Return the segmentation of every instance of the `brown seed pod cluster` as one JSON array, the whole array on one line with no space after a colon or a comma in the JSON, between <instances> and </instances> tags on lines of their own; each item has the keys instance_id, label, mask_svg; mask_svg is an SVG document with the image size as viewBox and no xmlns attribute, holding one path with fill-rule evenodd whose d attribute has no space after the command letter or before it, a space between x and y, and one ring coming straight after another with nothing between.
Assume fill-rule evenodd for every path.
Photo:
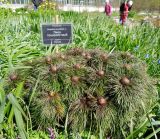
<instances>
[{"instance_id":1,"label":"brown seed pod cluster","mask_svg":"<svg viewBox=\"0 0 160 139\"><path fill-rule=\"evenodd\" d=\"M131 54L132 53L126 52L121 54L122 58L127 59L131 59L135 57Z\"/></svg>"},{"instance_id":2,"label":"brown seed pod cluster","mask_svg":"<svg viewBox=\"0 0 160 139\"><path fill-rule=\"evenodd\" d=\"M108 59L109 56L106 54L101 54L100 57L102 60L103 61L109 60Z\"/></svg>"},{"instance_id":3,"label":"brown seed pod cluster","mask_svg":"<svg viewBox=\"0 0 160 139\"><path fill-rule=\"evenodd\" d=\"M129 78L124 76L124 78L123 76L120 80L120 83L125 86L127 86L131 84L131 82Z\"/></svg>"},{"instance_id":4,"label":"brown seed pod cluster","mask_svg":"<svg viewBox=\"0 0 160 139\"><path fill-rule=\"evenodd\" d=\"M68 114L68 124L72 129L76 129L76 132L80 131L86 126L86 128L95 127L92 131L98 132L99 128L98 122L103 130L109 133L113 133L113 138L117 139L120 138L124 138L120 130L116 130L120 127L129 127L130 119L131 119L130 115L134 116L136 122L144 111L140 106L142 103L149 108L154 99L156 92L151 80L146 71L142 61L139 59L126 52L114 52L109 54L103 50L96 50L98 49L89 50L78 48L73 48L53 55L49 55L36 60L33 58L31 65L27 64L32 68L24 69L19 69L14 73L7 76L7 82L11 87L15 87L19 83L25 81L24 90L25 93L29 94L29 88L34 87L38 79L38 82L31 106L31 113L33 121L37 121L35 125L44 129L51 126L55 129L55 125L59 125L60 118L62 123L66 122L62 120L66 118L66 114ZM91 116L93 116L92 122L93 126L91 126ZM9 82L8 78L12 81L17 81L15 82ZM116 125L118 120L120 125ZM134 123L134 127L136 127L136 123ZM110 127L112 124L114 128ZM13 88L9 89L13 91Z\"/></svg>"},{"instance_id":5,"label":"brown seed pod cluster","mask_svg":"<svg viewBox=\"0 0 160 139\"><path fill-rule=\"evenodd\" d=\"M107 100L103 97L99 97L97 101L98 101L98 105L103 106L105 106L107 104Z\"/></svg>"},{"instance_id":6,"label":"brown seed pod cluster","mask_svg":"<svg viewBox=\"0 0 160 139\"><path fill-rule=\"evenodd\" d=\"M80 69L81 68L81 64L75 64L73 67L76 69Z\"/></svg>"},{"instance_id":7,"label":"brown seed pod cluster","mask_svg":"<svg viewBox=\"0 0 160 139\"><path fill-rule=\"evenodd\" d=\"M47 64L51 64L52 62L52 57L51 56L47 56L46 55L45 60Z\"/></svg>"},{"instance_id":8,"label":"brown seed pod cluster","mask_svg":"<svg viewBox=\"0 0 160 139\"><path fill-rule=\"evenodd\" d=\"M80 81L80 77L76 76L72 76L71 79L72 83L76 84Z\"/></svg>"},{"instance_id":9,"label":"brown seed pod cluster","mask_svg":"<svg viewBox=\"0 0 160 139\"><path fill-rule=\"evenodd\" d=\"M9 75L10 80L12 81L16 81L18 78L17 74L15 73L11 73L13 74Z\"/></svg>"},{"instance_id":10,"label":"brown seed pod cluster","mask_svg":"<svg viewBox=\"0 0 160 139\"><path fill-rule=\"evenodd\" d=\"M59 57L60 59L65 60L66 58L66 56L62 54L60 54Z\"/></svg>"},{"instance_id":11,"label":"brown seed pod cluster","mask_svg":"<svg viewBox=\"0 0 160 139\"><path fill-rule=\"evenodd\" d=\"M81 48L75 47L77 48L74 48L70 50L69 50L68 54L71 55L78 55L82 54L83 50Z\"/></svg>"},{"instance_id":12,"label":"brown seed pod cluster","mask_svg":"<svg viewBox=\"0 0 160 139\"><path fill-rule=\"evenodd\" d=\"M52 100L57 100L57 101L61 100L61 98L58 92L52 91L46 91L45 93L47 94L45 95L49 101Z\"/></svg>"},{"instance_id":13,"label":"brown seed pod cluster","mask_svg":"<svg viewBox=\"0 0 160 139\"><path fill-rule=\"evenodd\" d=\"M86 53L85 58L88 60L90 60L92 57L90 53Z\"/></svg>"},{"instance_id":14,"label":"brown seed pod cluster","mask_svg":"<svg viewBox=\"0 0 160 139\"><path fill-rule=\"evenodd\" d=\"M92 57L90 53L88 52L82 52L81 54L86 60L90 60Z\"/></svg>"},{"instance_id":15,"label":"brown seed pod cluster","mask_svg":"<svg viewBox=\"0 0 160 139\"><path fill-rule=\"evenodd\" d=\"M82 52L81 54L84 58L86 56L86 52Z\"/></svg>"},{"instance_id":16,"label":"brown seed pod cluster","mask_svg":"<svg viewBox=\"0 0 160 139\"><path fill-rule=\"evenodd\" d=\"M58 69L56 65L51 65L50 68L51 73L55 73L59 70Z\"/></svg>"},{"instance_id":17,"label":"brown seed pod cluster","mask_svg":"<svg viewBox=\"0 0 160 139\"><path fill-rule=\"evenodd\" d=\"M99 77L103 77L105 74L106 73L102 70L97 71L96 73Z\"/></svg>"},{"instance_id":18,"label":"brown seed pod cluster","mask_svg":"<svg viewBox=\"0 0 160 139\"><path fill-rule=\"evenodd\" d=\"M127 70L131 70L132 68L131 64L124 64L123 67Z\"/></svg>"},{"instance_id":19,"label":"brown seed pod cluster","mask_svg":"<svg viewBox=\"0 0 160 139\"><path fill-rule=\"evenodd\" d=\"M51 97L54 97L56 93L52 91L47 94Z\"/></svg>"}]
</instances>

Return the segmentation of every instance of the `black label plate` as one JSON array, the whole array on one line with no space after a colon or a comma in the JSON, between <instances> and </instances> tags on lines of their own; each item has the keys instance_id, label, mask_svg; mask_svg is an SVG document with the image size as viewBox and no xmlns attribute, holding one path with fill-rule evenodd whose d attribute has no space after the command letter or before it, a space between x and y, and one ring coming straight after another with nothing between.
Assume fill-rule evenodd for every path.
<instances>
[{"instance_id":1,"label":"black label plate","mask_svg":"<svg viewBox=\"0 0 160 139\"><path fill-rule=\"evenodd\" d=\"M42 33L43 43L46 44L67 44L72 43L72 24L43 24L42 27Z\"/></svg>"}]
</instances>

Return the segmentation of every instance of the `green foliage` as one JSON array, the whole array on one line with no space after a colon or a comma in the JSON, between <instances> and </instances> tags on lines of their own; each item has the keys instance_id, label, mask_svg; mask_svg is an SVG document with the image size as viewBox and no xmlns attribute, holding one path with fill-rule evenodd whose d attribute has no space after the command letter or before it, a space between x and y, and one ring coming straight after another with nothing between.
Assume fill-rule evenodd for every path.
<instances>
[{"instance_id":1,"label":"green foliage","mask_svg":"<svg viewBox=\"0 0 160 139\"><path fill-rule=\"evenodd\" d=\"M0 86L0 93L1 91L0 98L0 112L1 110L0 117L0 125L3 121L4 117L4 109L6 101L5 96L5 90L4 92L3 87L1 83ZM1 126L0 128L1 130Z\"/></svg>"},{"instance_id":2,"label":"green foliage","mask_svg":"<svg viewBox=\"0 0 160 139\"><path fill-rule=\"evenodd\" d=\"M40 60L43 64L38 65L37 62L31 64L33 59L46 55L53 55L51 54L46 54L47 50L52 52L53 47L47 48L41 42L40 23L53 22L54 16L57 13L49 10L28 11L28 13L14 13L10 10L0 9L0 25L1 23L0 32L0 78L9 77L12 72L17 71L16 74L19 74L21 78L16 82L12 84L9 78L7 78L8 81L6 85L10 84L9 88L4 90L5 93L0 93L0 109L4 112L4 100L5 100L5 107L7 113L0 113L0 136L11 138L15 139L18 135L19 131L12 106L10 102L4 99L11 92L15 92L11 88L17 87L19 82L25 80L28 75L30 79L32 68L25 63L30 63L33 68L35 63L37 70L36 68L34 75L36 77L39 75L35 73L42 70L42 73L46 73L46 69L48 70L49 66ZM38 104L38 108L42 109L44 113L42 117L41 123L44 123L44 120L49 113L49 111L45 111L46 107L48 107L58 105L63 109L64 113L62 114L65 118L50 118L54 122L53 126L60 130L56 135L57 138L71 139L92 137L98 139L104 135L103 127L104 125L106 129L105 122L107 118L99 120L101 117L95 113L97 108L96 97L97 92L103 95L103 91L101 81L94 80L91 90L99 86L96 91L89 91L89 95L86 96L80 95L83 90L81 88L86 88L85 84L80 83L79 85L74 86L70 83L70 79L65 80L61 80L52 84L48 81L53 79L46 76L50 80L44 81L40 80L42 87L47 88L49 83L49 89L54 86L55 92L52 93L58 93L58 101L51 101L51 103L47 103L42 91L36 91L41 89L35 77L31 79L32 89L21 89L23 90L20 96L13 96L18 99L18 102L21 106L29 119L27 108L28 106L32 112L32 117L35 110L32 106ZM155 28L149 25L136 26L131 29L127 27L124 28L114 23L111 19L107 19L104 15L97 13L59 12L60 22L69 22L73 23L73 45L80 46L84 48L91 48L100 47L110 52L115 51L128 51L132 53L137 57L146 62L149 67L147 71L149 74L159 79L160 75L160 67L158 62L159 58L159 29L155 27ZM149 119L147 120L145 115L141 116L135 123L135 120L138 115L132 117L132 115L127 116L127 114L121 119L122 116L117 118L117 123L123 124L127 122L126 127L121 127L117 124L119 130L118 133L123 131L120 129L125 129L122 134L130 138L147 137L155 136L159 131L155 124L158 124L159 120L159 105L154 109L147 107L149 111ZM80 99L84 101L88 97L91 104L83 116L79 115L84 111L77 111L82 109ZM113 116L119 110L113 110L115 107L109 103L107 106L112 109L106 108L102 114L106 113ZM116 63L113 69L119 74L114 74L114 80L107 79L107 82L114 83L116 78L123 73L117 68L120 63ZM69 76L65 77L65 72L62 74L58 74L60 79L67 78L76 72L68 70ZM116 101L116 98L121 98L121 91L127 91L115 86L115 91L117 88L120 94L116 94L116 96L112 101ZM68 99L62 96L68 93L66 92L75 92L71 95L72 101L63 101ZM125 110L131 104L129 101L125 103L124 99L119 99L122 101L116 102L117 108L119 103L128 104L124 106ZM89 70L84 69L76 73L76 75L86 75ZM24 120L27 131L33 129L27 129L31 127L29 121ZM71 133L81 129L86 125L86 130L81 133ZM35 131L33 134L37 134L37 136L42 136L47 137L48 133L42 135L39 131ZM63 83L66 87L63 95L60 94ZM93 118L92 127L89 125L91 120L88 120L85 125L85 119L89 119ZM34 120L33 123L34 129L39 123ZM69 103L72 107L68 113L68 107ZM60 48L60 50L65 51L66 46ZM22 103L23 97L27 105L27 106ZM60 134L61 130L65 130L65 134ZM137 73L134 69L135 72L128 73L131 75ZM142 88L141 84L138 84L138 89ZM36 96L40 96L39 99L41 101L36 100ZM154 81L150 83L159 85L159 84ZM45 74L41 74L39 78L44 77ZM156 119L155 123L148 121ZM78 129L74 122L79 124ZM67 114L71 115L65 120ZM53 107L54 115L56 107ZM68 65L71 66L75 60ZM131 108L134 109L137 103ZM138 94L138 99L142 95ZM30 136L30 131L26 133ZM83 61L81 58L77 61ZM7 123L9 118L11 122ZM94 73L89 76L93 77ZM146 77L142 77L143 81ZM46 104L44 108L41 106ZM41 114L41 110L37 113ZM97 128L97 132L93 130ZM147 89L146 88L141 90L143 91ZM140 115L144 113L143 109L141 114ZM91 74L93 71L89 71ZM32 96L28 96L29 93ZM108 124L112 124L109 121ZM93 125L99 125L96 127ZM114 131L114 126L112 126L112 127ZM98 61L93 62L97 63Z\"/></svg>"},{"instance_id":3,"label":"green foliage","mask_svg":"<svg viewBox=\"0 0 160 139\"><path fill-rule=\"evenodd\" d=\"M156 89L153 85L153 82L147 74L147 70L144 63L129 53L123 53L119 52L110 54L98 49L88 50L79 48L75 48L36 59L26 63L24 67L28 66L33 67L25 70L18 69L15 72L19 78L10 81L11 84L15 85L19 82L25 81L26 90L23 92L26 92L32 88L34 88L33 94L27 95L33 97L29 104L33 124L42 129L46 129L49 127L63 126L66 113L68 113L68 123L73 133L79 133L86 129L86 130L90 129L91 132L95 134L101 133L103 138L107 134L117 139L129 135L127 130L130 126L132 118L132 125L135 129L142 115L153 105L156 100ZM99 130L103 128L103 132ZM152 97L149 96L152 92Z\"/></svg>"},{"instance_id":4,"label":"green foliage","mask_svg":"<svg viewBox=\"0 0 160 139\"><path fill-rule=\"evenodd\" d=\"M48 134L42 131L32 131L29 136L29 139L49 139L49 136L47 135Z\"/></svg>"},{"instance_id":5,"label":"green foliage","mask_svg":"<svg viewBox=\"0 0 160 139\"><path fill-rule=\"evenodd\" d=\"M14 137L16 137L16 134L14 134L15 127L14 122L14 116L16 121L17 130L19 130L19 134L23 139L27 138L26 130L25 129L25 125L23 120L23 116L27 121L27 117L21 106L16 98L17 96L17 98L21 96L22 86L23 88L23 83L19 83L17 86L17 88L12 90L12 93L6 94L5 90L3 90L2 83L1 84L1 89L2 95L1 93L1 98L3 98L3 100L0 106L1 112L2 112L0 116L1 116L0 126L0 131L2 130L6 130L7 134L7 136ZM6 120L8 125L5 124Z\"/></svg>"},{"instance_id":6,"label":"green foliage","mask_svg":"<svg viewBox=\"0 0 160 139\"><path fill-rule=\"evenodd\" d=\"M20 12L24 13L23 14L29 10L26 8L19 8L15 10L17 13Z\"/></svg>"},{"instance_id":7,"label":"green foliage","mask_svg":"<svg viewBox=\"0 0 160 139\"><path fill-rule=\"evenodd\" d=\"M8 16L12 14L12 10L10 9L0 8L0 16L8 17Z\"/></svg>"},{"instance_id":8,"label":"green foliage","mask_svg":"<svg viewBox=\"0 0 160 139\"><path fill-rule=\"evenodd\" d=\"M1 3L4 4L9 4L10 3L9 0L0 0Z\"/></svg>"},{"instance_id":9,"label":"green foliage","mask_svg":"<svg viewBox=\"0 0 160 139\"><path fill-rule=\"evenodd\" d=\"M134 11L130 11L128 15L129 18L134 18L135 17L137 13Z\"/></svg>"}]
</instances>

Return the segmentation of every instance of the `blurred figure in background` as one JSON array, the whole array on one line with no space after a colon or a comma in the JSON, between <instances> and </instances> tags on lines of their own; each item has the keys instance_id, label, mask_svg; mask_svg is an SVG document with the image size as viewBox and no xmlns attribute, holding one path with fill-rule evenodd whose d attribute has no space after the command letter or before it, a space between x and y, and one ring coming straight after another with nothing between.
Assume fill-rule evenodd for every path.
<instances>
[{"instance_id":1,"label":"blurred figure in background","mask_svg":"<svg viewBox=\"0 0 160 139\"><path fill-rule=\"evenodd\" d=\"M133 1L129 0L127 1L126 1L122 3L121 2L120 9L120 22L123 26L124 25L127 19L129 11L131 10L133 3Z\"/></svg>"},{"instance_id":2,"label":"blurred figure in background","mask_svg":"<svg viewBox=\"0 0 160 139\"><path fill-rule=\"evenodd\" d=\"M129 0L128 0L127 4L129 8L128 7L129 12L131 10L133 5L133 1Z\"/></svg>"},{"instance_id":3,"label":"blurred figure in background","mask_svg":"<svg viewBox=\"0 0 160 139\"><path fill-rule=\"evenodd\" d=\"M37 10L39 5L44 1L42 0L32 0L32 2L34 5L34 10Z\"/></svg>"},{"instance_id":4,"label":"blurred figure in background","mask_svg":"<svg viewBox=\"0 0 160 139\"><path fill-rule=\"evenodd\" d=\"M112 7L109 1L110 0L106 0L105 8L105 12L107 16L111 16L112 12Z\"/></svg>"}]
</instances>

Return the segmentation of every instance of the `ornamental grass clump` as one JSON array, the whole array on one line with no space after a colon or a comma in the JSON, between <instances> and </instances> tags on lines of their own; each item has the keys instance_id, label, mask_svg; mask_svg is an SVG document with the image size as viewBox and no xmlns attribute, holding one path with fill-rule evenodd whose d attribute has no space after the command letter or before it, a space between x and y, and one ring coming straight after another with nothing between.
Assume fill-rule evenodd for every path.
<instances>
[{"instance_id":1,"label":"ornamental grass clump","mask_svg":"<svg viewBox=\"0 0 160 139\"><path fill-rule=\"evenodd\" d=\"M16 75L7 77L11 80L7 80L9 84L11 83L15 85L10 86L15 88L17 82L24 82L24 96L27 96L29 104L31 116L35 127L41 128L46 130L49 127L63 127L67 120L68 132L72 132L74 133L81 132L85 130L91 131L92 133L97 135L101 132L103 136L112 136L113 139L121 139L128 135L131 123L132 123L133 128L136 128L141 118L145 113L154 103L156 99L157 92L152 80L148 75L146 66L144 62L127 52L122 52L108 53L105 51L97 49L89 50L78 48L73 48L65 51L46 56L36 59L31 62L25 62L24 66L31 66L26 70L20 70L15 71Z\"/></svg>"}]
</instances>

